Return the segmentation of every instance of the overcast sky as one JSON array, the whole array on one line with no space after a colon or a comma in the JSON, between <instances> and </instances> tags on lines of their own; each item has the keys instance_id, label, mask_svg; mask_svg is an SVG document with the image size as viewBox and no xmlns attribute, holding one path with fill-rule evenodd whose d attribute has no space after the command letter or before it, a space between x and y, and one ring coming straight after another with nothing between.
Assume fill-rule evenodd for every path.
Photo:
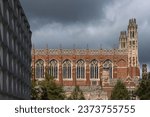
<instances>
[{"instance_id":1,"label":"overcast sky","mask_svg":"<svg viewBox=\"0 0 150 117\"><path fill-rule=\"evenodd\" d=\"M21 2L30 24L32 32L32 41L36 48L46 48L46 44L48 44L49 48L59 48L61 44L63 48L74 48L74 44L76 48L86 48L88 43L88 48L95 48L97 49L101 47L106 49L111 48L118 46L119 35L121 31L127 30L127 26L129 21L132 17L137 19L139 39L139 56L141 64L146 63L150 65L150 12L150 0L20 0Z\"/></svg>"}]
</instances>

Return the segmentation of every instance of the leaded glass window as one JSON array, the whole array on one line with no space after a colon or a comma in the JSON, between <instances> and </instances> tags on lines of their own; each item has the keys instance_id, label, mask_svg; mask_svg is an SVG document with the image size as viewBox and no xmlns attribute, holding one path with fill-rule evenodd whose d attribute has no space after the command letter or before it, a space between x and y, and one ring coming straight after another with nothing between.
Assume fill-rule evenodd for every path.
<instances>
[{"instance_id":1,"label":"leaded glass window","mask_svg":"<svg viewBox=\"0 0 150 117\"><path fill-rule=\"evenodd\" d=\"M58 65L56 60L53 60L49 62L49 70L48 71L49 75L56 79L58 78Z\"/></svg>"},{"instance_id":2,"label":"leaded glass window","mask_svg":"<svg viewBox=\"0 0 150 117\"><path fill-rule=\"evenodd\" d=\"M44 61L42 60L38 60L35 65L36 69L35 67L35 71L36 73L35 72L36 78L44 78Z\"/></svg>"},{"instance_id":3,"label":"leaded glass window","mask_svg":"<svg viewBox=\"0 0 150 117\"><path fill-rule=\"evenodd\" d=\"M63 79L71 79L71 61L69 60L65 60L63 63Z\"/></svg>"},{"instance_id":4,"label":"leaded glass window","mask_svg":"<svg viewBox=\"0 0 150 117\"><path fill-rule=\"evenodd\" d=\"M94 60L90 63L90 78L93 79L98 79L98 72L99 74L98 69L98 61Z\"/></svg>"},{"instance_id":5,"label":"leaded glass window","mask_svg":"<svg viewBox=\"0 0 150 117\"><path fill-rule=\"evenodd\" d=\"M76 71L77 75L77 79L84 79L85 77L85 62L83 60L79 60L77 63L77 67Z\"/></svg>"}]
</instances>

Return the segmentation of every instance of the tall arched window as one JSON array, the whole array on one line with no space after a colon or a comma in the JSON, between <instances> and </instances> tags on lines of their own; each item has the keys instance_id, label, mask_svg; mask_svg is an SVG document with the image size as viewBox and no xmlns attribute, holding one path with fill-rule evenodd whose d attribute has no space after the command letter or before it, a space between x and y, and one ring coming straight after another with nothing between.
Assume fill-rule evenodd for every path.
<instances>
[{"instance_id":1,"label":"tall arched window","mask_svg":"<svg viewBox=\"0 0 150 117\"><path fill-rule=\"evenodd\" d=\"M77 79L84 79L85 77L85 62L83 60L79 60L77 63L77 72L76 70L77 75Z\"/></svg>"},{"instance_id":2,"label":"tall arched window","mask_svg":"<svg viewBox=\"0 0 150 117\"><path fill-rule=\"evenodd\" d=\"M103 76L102 74L103 78L111 79L112 77L112 62L110 60L106 60L103 64Z\"/></svg>"},{"instance_id":3,"label":"tall arched window","mask_svg":"<svg viewBox=\"0 0 150 117\"><path fill-rule=\"evenodd\" d=\"M90 78L93 79L98 79L98 61L94 60L93 60L90 65Z\"/></svg>"},{"instance_id":4,"label":"tall arched window","mask_svg":"<svg viewBox=\"0 0 150 117\"><path fill-rule=\"evenodd\" d=\"M65 60L63 63L63 79L71 79L71 61L69 60Z\"/></svg>"},{"instance_id":5,"label":"tall arched window","mask_svg":"<svg viewBox=\"0 0 150 117\"><path fill-rule=\"evenodd\" d=\"M35 74L36 78L44 78L44 61L42 60L38 60L35 65L36 69L35 67L35 71L36 73Z\"/></svg>"},{"instance_id":6,"label":"tall arched window","mask_svg":"<svg viewBox=\"0 0 150 117\"><path fill-rule=\"evenodd\" d=\"M49 62L49 70L48 71L49 75L56 79L58 78L58 68L57 61L55 60L53 60Z\"/></svg>"}]
</instances>

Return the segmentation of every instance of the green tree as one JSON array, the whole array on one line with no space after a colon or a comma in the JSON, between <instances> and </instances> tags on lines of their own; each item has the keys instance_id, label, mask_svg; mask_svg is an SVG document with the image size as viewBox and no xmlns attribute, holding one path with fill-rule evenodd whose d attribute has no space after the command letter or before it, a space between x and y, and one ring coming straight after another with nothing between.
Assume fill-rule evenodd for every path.
<instances>
[{"instance_id":1,"label":"green tree","mask_svg":"<svg viewBox=\"0 0 150 117\"><path fill-rule=\"evenodd\" d=\"M141 100L150 100L150 79L142 79L139 84L138 88L136 92L136 94L139 98Z\"/></svg>"},{"instance_id":2,"label":"green tree","mask_svg":"<svg viewBox=\"0 0 150 117\"><path fill-rule=\"evenodd\" d=\"M31 98L33 99L48 100L61 100L65 99L65 93L62 86L56 83L53 77L51 77L47 74L45 74L45 80L42 81L38 81L38 84L35 85L35 82L32 88L32 92L31 90L32 93Z\"/></svg>"},{"instance_id":3,"label":"green tree","mask_svg":"<svg viewBox=\"0 0 150 117\"><path fill-rule=\"evenodd\" d=\"M36 87L36 85L35 81L32 81L31 88L31 99L33 100L38 99L38 94L37 96L38 93L36 92L38 92L35 87Z\"/></svg>"},{"instance_id":4,"label":"green tree","mask_svg":"<svg viewBox=\"0 0 150 117\"><path fill-rule=\"evenodd\" d=\"M119 80L118 80L112 91L112 93L110 99L113 100L129 100L130 98L128 91L125 85Z\"/></svg>"},{"instance_id":5,"label":"green tree","mask_svg":"<svg viewBox=\"0 0 150 117\"><path fill-rule=\"evenodd\" d=\"M68 99L71 100L85 100L85 98L82 91L79 87L80 86L75 86L75 87L72 93L71 94Z\"/></svg>"}]
</instances>

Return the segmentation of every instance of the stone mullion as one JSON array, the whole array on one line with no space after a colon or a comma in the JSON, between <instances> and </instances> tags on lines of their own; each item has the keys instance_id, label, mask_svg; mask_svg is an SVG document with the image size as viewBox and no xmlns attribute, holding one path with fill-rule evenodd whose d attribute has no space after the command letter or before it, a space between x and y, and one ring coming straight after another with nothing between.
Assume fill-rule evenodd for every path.
<instances>
[{"instance_id":1,"label":"stone mullion","mask_svg":"<svg viewBox=\"0 0 150 117\"><path fill-rule=\"evenodd\" d=\"M100 63L99 70L99 74L100 82L100 86L102 86L102 79L103 67L102 63Z\"/></svg>"},{"instance_id":2,"label":"stone mullion","mask_svg":"<svg viewBox=\"0 0 150 117\"><path fill-rule=\"evenodd\" d=\"M117 78L117 69L118 69L116 64L116 60L115 58L113 65L112 63L113 67L112 65L113 68L112 73L113 73L112 76L113 78Z\"/></svg>"}]
</instances>

